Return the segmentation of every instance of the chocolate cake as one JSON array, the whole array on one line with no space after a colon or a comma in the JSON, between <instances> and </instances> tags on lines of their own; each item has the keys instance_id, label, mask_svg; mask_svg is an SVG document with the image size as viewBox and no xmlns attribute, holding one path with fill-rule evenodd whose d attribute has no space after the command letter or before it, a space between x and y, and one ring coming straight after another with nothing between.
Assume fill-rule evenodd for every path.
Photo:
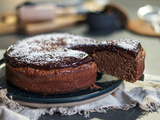
<instances>
[{"instance_id":1,"label":"chocolate cake","mask_svg":"<svg viewBox=\"0 0 160 120\"><path fill-rule=\"evenodd\" d=\"M119 40L110 40L99 43L96 48L95 52L93 55L94 60L97 65L99 71L103 72L108 74L130 82L134 82L140 78L141 77L145 67L144 61L145 59L145 52L141 45L139 41L135 40L125 39L121 39Z\"/></svg>"},{"instance_id":2,"label":"chocolate cake","mask_svg":"<svg viewBox=\"0 0 160 120\"><path fill-rule=\"evenodd\" d=\"M12 45L8 49L4 55L4 59L6 64L6 77L9 82L18 87L22 89L27 91L32 92L43 94L53 94L66 93L73 92L85 89L91 86L95 83L97 74L96 75L97 70L104 73L123 79L130 82L135 82L142 74L144 70L144 66L145 52L141 46L140 42L136 40L125 39L115 40L111 40L98 43L94 40L89 38L77 36L71 34L63 33L56 33L54 34L40 35L35 37L27 38Z\"/></svg>"},{"instance_id":3,"label":"chocolate cake","mask_svg":"<svg viewBox=\"0 0 160 120\"><path fill-rule=\"evenodd\" d=\"M53 34L51 35L43 35L25 39L16 43L8 48L4 56L6 64L6 76L7 80L15 86L27 91L32 92L44 94L55 94L73 92L85 89L94 84L96 80L97 73L97 68L95 63L91 57L86 53L82 51L68 49L65 47L70 47L74 45L74 40L78 44L78 39L82 43L87 40L85 38L68 34ZM63 41L67 40L67 44Z\"/></svg>"}]
</instances>

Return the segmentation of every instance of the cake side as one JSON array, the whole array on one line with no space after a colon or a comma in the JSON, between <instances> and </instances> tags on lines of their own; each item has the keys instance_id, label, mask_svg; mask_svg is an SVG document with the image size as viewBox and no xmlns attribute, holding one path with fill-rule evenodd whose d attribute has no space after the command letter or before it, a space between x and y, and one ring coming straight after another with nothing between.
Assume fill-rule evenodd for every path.
<instances>
[{"instance_id":1,"label":"cake side","mask_svg":"<svg viewBox=\"0 0 160 120\"><path fill-rule=\"evenodd\" d=\"M85 89L92 85L96 82L96 78L97 74L96 75L97 68L95 63L93 62L88 62L90 63L83 64L76 67L72 67L56 69L48 70L37 69L28 67L14 67L9 64L6 64L6 74L7 80L15 86L23 90L30 92L38 93L43 94L56 94L73 92Z\"/></svg>"},{"instance_id":2,"label":"cake side","mask_svg":"<svg viewBox=\"0 0 160 120\"><path fill-rule=\"evenodd\" d=\"M145 59L146 53L144 49L142 47L141 49L135 60L136 62L137 60L137 79L139 79L142 75L145 68Z\"/></svg>"}]
</instances>

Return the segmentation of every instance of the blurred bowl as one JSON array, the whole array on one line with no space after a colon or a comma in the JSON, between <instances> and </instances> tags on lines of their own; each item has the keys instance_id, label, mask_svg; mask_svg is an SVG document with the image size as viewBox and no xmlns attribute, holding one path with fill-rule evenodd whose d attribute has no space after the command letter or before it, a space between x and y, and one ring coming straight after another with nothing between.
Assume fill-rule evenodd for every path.
<instances>
[{"instance_id":1,"label":"blurred bowl","mask_svg":"<svg viewBox=\"0 0 160 120\"><path fill-rule=\"evenodd\" d=\"M98 33L96 34L103 33L101 34L105 33L104 34L110 33L116 30L118 30L116 29L120 27L117 25L118 19L118 17L116 13L112 13L108 14L107 12L92 12L87 14L87 18L86 21L89 27L89 32L92 33Z\"/></svg>"}]
</instances>

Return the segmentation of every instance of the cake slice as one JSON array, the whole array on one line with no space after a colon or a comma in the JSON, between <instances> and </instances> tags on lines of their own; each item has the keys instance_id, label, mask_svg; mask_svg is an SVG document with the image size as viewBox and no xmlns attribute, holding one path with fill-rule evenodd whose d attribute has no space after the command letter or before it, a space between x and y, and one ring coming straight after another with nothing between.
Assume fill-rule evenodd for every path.
<instances>
[{"instance_id":1,"label":"cake slice","mask_svg":"<svg viewBox=\"0 0 160 120\"><path fill-rule=\"evenodd\" d=\"M141 77L142 74L144 70L145 64L144 65L145 56L145 52L141 45L139 41L135 40L125 39L120 39L118 40L113 40L105 41L98 43L98 44L95 51L93 55L93 58L98 68L98 71L111 75L116 77L133 83L134 82Z\"/></svg>"}]
</instances>

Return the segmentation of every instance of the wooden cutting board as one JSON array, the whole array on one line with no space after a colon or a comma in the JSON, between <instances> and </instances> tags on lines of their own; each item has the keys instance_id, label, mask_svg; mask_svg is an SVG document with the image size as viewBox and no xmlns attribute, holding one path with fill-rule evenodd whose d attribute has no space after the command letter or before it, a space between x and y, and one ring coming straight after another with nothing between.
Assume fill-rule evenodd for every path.
<instances>
[{"instance_id":1,"label":"wooden cutting board","mask_svg":"<svg viewBox=\"0 0 160 120\"><path fill-rule=\"evenodd\" d=\"M65 16L60 16L51 21L36 23L32 23L24 25L20 25L18 29L19 30L21 31L22 29L22 32L29 35L43 33L49 32L57 30L71 26L75 25L76 24L81 21L84 21L85 20L85 16L83 15L69 15Z\"/></svg>"},{"instance_id":2,"label":"wooden cutting board","mask_svg":"<svg viewBox=\"0 0 160 120\"><path fill-rule=\"evenodd\" d=\"M134 20L129 20L127 24L127 29L135 33L143 35L152 36L159 37L160 35L160 33L156 33L150 24L140 19L136 19Z\"/></svg>"},{"instance_id":3,"label":"wooden cutting board","mask_svg":"<svg viewBox=\"0 0 160 120\"><path fill-rule=\"evenodd\" d=\"M36 23L20 24L17 22L16 15L16 13L14 17L13 18L13 13L11 18L11 15L7 15L2 19L5 19L1 22L0 23L0 34L5 34L19 32L30 35L43 33L48 32L50 32L64 28L77 24L79 22L80 22L84 21L86 17L84 16L86 15L73 15L59 16L54 19L50 21L48 21Z\"/></svg>"}]
</instances>

